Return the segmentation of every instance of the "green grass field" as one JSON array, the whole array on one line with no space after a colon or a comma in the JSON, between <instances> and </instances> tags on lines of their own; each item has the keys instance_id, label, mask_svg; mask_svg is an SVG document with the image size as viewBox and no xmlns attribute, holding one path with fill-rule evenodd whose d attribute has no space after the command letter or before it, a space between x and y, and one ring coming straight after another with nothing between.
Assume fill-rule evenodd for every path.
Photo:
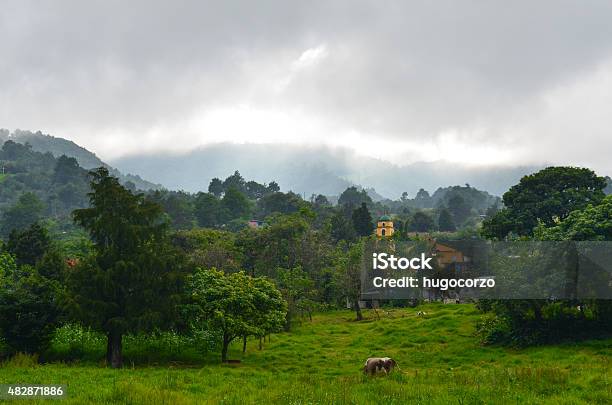
<instances>
[{"instance_id":1,"label":"green grass field","mask_svg":"<svg viewBox=\"0 0 612 405\"><path fill-rule=\"evenodd\" d=\"M259 350L255 341L250 342L246 355L242 357L240 341L232 347L231 358L242 359L242 364L223 365L212 362L141 364L118 370L107 369L95 363L55 363L30 366L8 361L0 369L0 383L67 384L67 403L156 403L170 404L215 403L241 404L252 403L315 404L356 403L420 403L453 404L492 403L603 404L612 402L612 387L610 379L612 340L596 340L579 343L518 349L481 346L474 335L475 323L480 315L471 305L452 305L430 304L417 308L428 313L425 317L416 317L416 309L397 309L387 312L379 310L381 320L376 320L374 312L366 311L367 320L360 322L353 322L353 313L346 311L321 314L296 326L292 332L276 335ZM368 356L392 356L398 361L400 369L389 376L365 377L360 369Z\"/></svg>"}]
</instances>

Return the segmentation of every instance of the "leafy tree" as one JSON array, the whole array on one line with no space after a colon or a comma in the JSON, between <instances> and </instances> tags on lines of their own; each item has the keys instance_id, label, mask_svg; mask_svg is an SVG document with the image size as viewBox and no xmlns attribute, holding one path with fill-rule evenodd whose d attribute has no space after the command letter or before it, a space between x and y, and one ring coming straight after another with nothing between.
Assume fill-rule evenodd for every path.
<instances>
[{"instance_id":1,"label":"leafy tree","mask_svg":"<svg viewBox=\"0 0 612 405\"><path fill-rule=\"evenodd\" d=\"M254 233L247 232L241 233L239 244L244 248L248 248L249 252L245 252L247 268L255 275L265 275L273 278L277 276L276 268L292 268L302 264L310 270L318 259L310 249L316 252L316 247L312 247L312 239L313 235L307 219L299 213L289 215L280 215L269 218L269 226L258 230ZM245 236L253 236L247 241L241 238Z\"/></svg>"},{"instance_id":2,"label":"leafy tree","mask_svg":"<svg viewBox=\"0 0 612 405\"><path fill-rule=\"evenodd\" d=\"M606 196L600 204L596 205L589 205L584 209L571 212L566 218L558 224L552 227L545 227L542 222L536 227L534 236L538 239L543 240L572 240L585 241L589 240L596 241L612 240L612 196Z\"/></svg>"},{"instance_id":3,"label":"leafy tree","mask_svg":"<svg viewBox=\"0 0 612 405\"><path fill-rule=\"evenodd\" d=\"M5 211L2 216L2 234L7 235L14 229L18 230L26 228L41 219L44 209L44 205L36 195L28 192L21 195L17 203Z\"/></svg>"},{"instance_id":4,"label":"leafy tree","mask_svg":"<svg viewBox=\"0 0 612 405\"><path fill-rule=\"evenodd\" d=\"M11 140L7 140L2 146L2 160L10 160L14 161L24 157L30 157L33 155L31 145L27 144L22 144L15 142Z\"/></svg>"},{"instance_id":5,"label":"leafy tree","mask_svg":"<svg viewBox=\"0 0 612 405\"><path fill-rule=\"evenodd\" d=\"M338 200L338 204L343 205L347 205L357 207L361 205L361 203L372 204L372 200L365 190L359 191L355 186L351 186L346 189L340 196Z\"/></svg>"},{"instance_id":6,"label":"leafy tree","mask_svg":"<svg viewBox=\"0 0 612 405\"><path fill-rule=\"evenodd\" d=\"M62 208L65 210L69 210L73 207L77 207L81 208L86 205L86 194L78 184L79 183L68 183L60 186L57 186L56 191L57 198L62 204ZM52 214L57 214L57 210L53 210Z\"/></svg>"},{"instance_id":7,"label":"leafy tree","mask_svg":"<svg viewBox=\"0 0 612 405\"><path fill-rule=\"evenodd\" d=\"M269 192L267 186L258 183L254 181L248 181L245 185L245 191L248 198L257 200L261 198Z\"/></svg>"},{"instance_id":8,"label":"leafy tree","mask_svg":"<svg viewBox=\"0 0 612 405\"><path fill-rule=\"evenodd\" d=\"M218 178L213 178L210 183L208 188L208 192L218 198L223 194L224 190L223 182Z\"/></svg>"},{"instance_id":9,"label":"leafy tree","mask_svg":"<svg viewBox=\"0 0 612 405\"><path fill-rule=\"evenodd\" d=\"M485 311L491 311L494 315L493 321L483 324L480 330L486 342L498 342L516 344L530 344L569 338L591 337L599 333L609 333L612 320L612 306L608 300L592 300L578 299L576 293L577 267L574 263L578 261L576 246L566 241L563 245L551 245L560 251L555 253L553 257L563 257L567 259L569 273L566 282L566 295L570 299L526 300L496 300L482 303L481 308ZM527 179L521 191L526 194L520 204L528 203L524 218L530 219L537 215L538 223L534 230L534 238L541 240L563 241L580 240L612 241L612 197L606 197L600 200L601 185L593 173L585 169L563 168L551 168L543 175L550 180L553 186L547 190L551 195L542 194L536 197L538 190L525 189L526 185L536 181L532 178ZM507 229L518 230L511 217L519 205L514 201L511 208L501 210L487 226L489 234L504 235ZM563 211L574 205L581 205L587 200L601 201L598 203L591 203L566 215ZM567 180L566 186L560 187L561 179ZM577 177L582 179L585 183L578 182ZM524 261L529 255L522 255ZM527 232L527 228L522 228L522 232ZM575 186L568 188L567 183ZM514 192L520 187L515 186Z\"/></svg>"},{"instance_id":10,"label":"leafy tree","mask_svg":"<svg viewBox=\"0 0 612 405\"><path fill-rule=\"evenodd\" d=\"M107 338L107 361L114 368L121 367L123 362L122 339L124 334L149 330L166 326L174 319L174 311L180 300L180 291L183 272L182 257L169 244L167 238L167 224L163 219L162 207L145 199L143 195L135 195L121 185L117 178L110 176L107 169L100 168L90 172L92 177L90 199L91 208L76 210L73 214L75 222L89 232L94 244L94 251L91 257L84 260L70 272L67 282L71 293L69 302L72 313L87 325L106 334Z\"/></svg>"},{"instance_id":11,"label":"leafy tree","mask_svg":"<svg viewBox=\"0 0 612 405\"><path fill-rule=\"evenodd\" d=\"M338 259L336 265L335 281L341 292L342 297L347 299L347 301L351 303L356 315L356 320L361 321L363 317L359 303L361 295L361 264L363 253L363 241L354 244L348 248L346 253L341 255Z\"/></svg>"},{"instance_id":12,"label":"leafy tree","mask_svg":"<svg viewBox=\"0 0 612 405\"><path fill-rule=\"evenodd\" d=\"M258 201L258 206L261 217L265 217L273 213L291 214L298 211L304 202L300 196L291 192L286 193L278 192L272 193L265 196Z\"/></svg>"},{"instance_id":13,"label":"leafy tree","mask_svg":"<svg viewBox=\"0 0 612 405\"><path fill-rule=\"evenodd\" d=\"M190 195L182 191L170 193L167 197L161 204L165 211L169 216L171 220L171 224L174 229L189 229L193 227L195 222L194 207Z\"/></svg>"},{"instance_id":14,"label":"leafy tree","mask_svg":"<svg viewBox=\"0 0 612 405\"><path fill-rule=\"evenodd\" d=\"M444 208L440 210L438 222L438 227L440 231L447 232L454 232L456 229L456 227L451 214L448 209Z\"/></svg>"},{"instance_id":15,"label":"leafy tree","mask_svg":"<svg viewBox=\"0 0 612 405\"><path fill-rule=\"evenodd\" d=\"M309 278L307 274L300 266L290 269L285 269L281 268L277 269L278 285L283 297L287 303L288 307L285 324L285 330L289 332L291 325L291 321L297 310L304 301L311 301L310 298L315 294L314 290L314 284L313 280Z\"/></svg>"},{"instance_id":16,"label":"leafy tree","mask_svg":"<svg viewBox=\"0 0 612 405\"><path fill-rule=\"evenodd\" d=\"M440 207L448 207L449 211L453 205L458 205L455 203L451 203L451 198L452 199L458 196L464 201L459 202L465 207L459 207L465 210L463 214L465 218L471 215L471 211L478 212L483 212L492 205L499 204L500 200L499 197L493 196L487 192L476 189L467 184L464 186L454 186L437 189L432 196L432 202L434 206ZM457 219L454 220L458 225Z\"/></svg>"},{"instance_id":17,"label":"leafy tree","mask_svg":"<svg viewBox=\"0 0 612 405\"><path fill-rule=\"evenodd\" d=\"M469 216L471 212L470 206L460 194L454 194L448 201L448 208L453 218L454 223L460 225L464 223Z\"/></svg>"},{"instance_id":18,"label":"leafy tree","mask_svg":"<svg viewBox=\"0 0 612 405\"><path fill-rule=\"evenodd\" d=\"M33 229L23 232L31 235L20 235L18 254L22 255L20 265L13 255L8 252L0 252L0 335L7 344L10 352L43 353L50 343L51 337L62 316L59 301L61 294L61 282L66 266L63 256L49 244L46 233L39 232L36 225ZM43 243L32 239L34 246L31 250L24 243L30 236L43 233ZM15 249L15 241L11 240L10 248ZM42 248L41 252L36 251Z\"/></svg>"},{"instance_id":19,"label":"leafy tree","mask_svg":"<svg viewBox=\"0 0 612 405\"><path fill-rule=\"evenodd\" d=\"M75 158L63 155L58 158L55 168L53 179L54 183L59 184L65 184L77 182L83 178L86 173L79 165Z\"/></svg>"},{"instance_id":20,"label":"leafy tree","mask_svg":"<svg viewBox=\"0 0 612 405\"><path fill-rule=\"evenodd\" d=\"M549 167L538 172L524 177L503 196L504 209L500 210L495 216L483 222L482 232L485 237L502 239L510 233L529 236L533 234L533 230L540 222L547 227L553 226L568 217L571 212L585 207L590 204L598 204L604 197L603 190L606 186L605 179L597 176L594 172L586 168L564 167Z\"/></svg>"},{"instance_id":21,"label":"leafy tree","mask_svg":"<svg viewBox=\"0 0 612 405\"><path fill-rule=\"evenodd\" d=\"M194 267L209 268L216 268L225 272L234 272L239 271L242 263L242 253L235 243L236 235L232 232L209 229L199 229L195 229L178 231L172 235L172 243L183 250Z\"/></svg>"},{"instance_id":22,"label":"leafy tree","mask_svg":"<svg viewBox=\"0 0 612 405\"><path fill-rule=\"evenodd\" d=\"M60 248L54 245L50 245L40 260L36 263L36 269L39 275L49 280L55 280L53 281L63 282L67 268L67 260Z\"/></svg>"},{"instance_id":23,"label":"leafy tree","mask_svg":"<svg viewBox=\"0 0 612 405\"><path fill-rule=\"evenodd\" d=\"M230 219L234 219L241 218L248 216L250 212L250 205L248 200L244 194L235 187L231 187L227 189L223 198L221 201L221 207L226 210L230 218Z\"/></svg>"},{"instance_id":24,"label":"leafy tree","mask_svg":"<svg viewBox=\"0 0 612 405\"><path fill-rule=\"evenodd\" d=\"M57 298L60 286L57 281L48 279L40 275L35 267L25 265L18 269L14 268L8 273L0 276L0 333L12 353L20 352L31 353L42 353L49 346L52 335L59 322L61 314Z\"/></svg>"},{"instance_id":25,"label":"leafy tree","mask_svg":"<svg viewBox=\"0 0 612 405\"><path fill-rule=\"evenodd\" d=\"M280 186L274 181L273 181L269 183L267 187L268 192L272 193L279 192L280 190Z\"/></svg>"},{"instance_id":26,"label":"leafy tree","mask_svg":"<svg viewBox=\"0 0 612 405\"><path fill-rule=\"evenodd\" d=\"M211 193L197 193L194 205L194 212L199 226L212 228L218 226L221 222L224 216L221 210L221 205L219 200Z\"/></svg>"},{"instance_id":27,"label":"leafy tree","mask_svg":"<svg viewBox=\"0 0 612 405\"><path fill-rule=\"evenodd\" d=\"M347 241L351 241L355 239L357 235L354 227L352 222L340 208L335 213L330 220L330 233L333 240L337 242L343 240Z\"/></svg>"},{"instance_id":28,"label":"leafy tree","mask_svg":"<svg viewBox=\"0 0 612 405\"><path fill-rule=\"evenodd\" d=\"M240 173L236 170L233 174L225 179L223 183L223 188L225 192L233 188L237 190L242 193L246 193L246 182Z\"/></svg>"},{"instance_id":29,"label":"leafy tree","mask_svg":"<svg viewBox=\"0 0 612 405\"><path fill-rule=\"evenodd\" d=\"M7 252L0 250L0 278L5 277L16 272L17 266L16 260L13 255Z\"/></svg>"},{"instance_id":30,"label":"leafy tree","mask_svg":"<svg viewBox=\"0 0 612 405\"><path fill-rule=\"evenodd\" d=\"M428 191L427 191L422 188L417 192L417 193L415 197L415 203L417 208L431 208L432 206L432 199Z\"/></svg>"},{"instance_id":31,"label":"leafy tree","mask_svg":"<svg viewBox=\"0 0 612 405\"><path fill-rule=\"evenodd\" d=\"M311 199L312 203L317 207L323 207L331 205L328 199L325 195L319 194L315 196L313 195L315 197Z\"/></svg>"},{"instance_id":32,"label":"leafy tree","mask_svg":"<svg viewBox=\"0 0 612 405\"><path fill-rule=\"evenodd\" d=\"M432 218L427 214L421 211L417 211L413 216L408 224L408 230L414 232L427 232L433 230L434 226L434 222Z\"/></svg>"},{"instance_id":33,"label":"leafy tree","mask_svg":"<svg viewBox=\"0 0 612 405\"><path fill-rule=\"evenodd\" d=\"M10 235L7 245L7 251L14 255L19 265L27 264L33 266L40 260L49 249L51 244L51 240L49 236L46 228L38 224L33 224L25 230L13 230Z\"/></svg>"},{"instance_id":34,"label":"leafy tree","mask_svg":"<svg viewBox=\"0 0 612 405\"><path fill-rule=\"evenodd\" d=\"M205 323L210 327L221 332L222 338L221 361L226 362L229 344L236 338L246 336L261 336L281 329L285 319L286 305L280 293L272 283L262 278L253 278L242 272L226 274L215 269L206 270L198 269L189 279L188 286L192 302L189 307L194 323Z\"/></svg>"},{"instance_id":35,"label":"leafy tree","mask_svg":"<svg viewBox=\"0 0 612 405\"><path fill-rule=\"evenodd\" d=\"M368 236L372 234L373 227L372 217L369 211L365 202L363 202L360 208L354 210L352 214L352 220L353 226L358 236Z\"/></svg>"}]
</instances>

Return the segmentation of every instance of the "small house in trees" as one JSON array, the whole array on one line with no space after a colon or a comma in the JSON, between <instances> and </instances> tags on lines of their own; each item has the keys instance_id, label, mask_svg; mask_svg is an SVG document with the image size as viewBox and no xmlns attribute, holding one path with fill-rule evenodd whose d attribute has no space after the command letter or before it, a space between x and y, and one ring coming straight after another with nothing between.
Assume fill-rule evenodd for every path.
<instances>
[{"instance_id":1,"label":"small house in trees","mask_svg":"<svg viewBox=\"0 0 612 405\"><path fill-rule=\"evenodd\" d=\"M252 219L248 221L248 225L250 228L257 229L262 227L266 224L264 222L259 220L253 219Z\"/></svg>"},{"instance_id":2,"label":"small house in trees","mask_svg":"<svg viewBox=\"0 0 612 405\"><path fill-rule=\"evenodd\" d=\"M456 271L460 271L464 270L470 266L472 262L472 258L475 248L475 243L468 241L450 241L438 242L432 239L433 245L432 254L436 259L437 263L440 268L451 268Z\"/></svg>"},{"instance_id":3,"label":"small house in trees","mask_svg":"<svg viewBox=\"0 0 612 405\"><path fill-rule=\"evenodd\" d=\"M377 222L376 235L379 238L392 236L394 232L393 222L388 215L382 215Z\"/></svg>"}]
</instances>

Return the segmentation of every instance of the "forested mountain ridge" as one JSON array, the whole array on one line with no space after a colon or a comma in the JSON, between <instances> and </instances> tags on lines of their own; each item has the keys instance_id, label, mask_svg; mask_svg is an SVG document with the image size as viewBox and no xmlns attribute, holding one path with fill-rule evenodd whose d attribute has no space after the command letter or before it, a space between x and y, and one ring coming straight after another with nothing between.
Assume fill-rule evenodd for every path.
<instances>
[{"instance_id":1,"label":"forested mountain ridge","mask_svg":"<svg viewBox=\"0 0 612 405\"><path fill-rule=\"evenodd\" d=\"M81 167L88 170L99 167L106 167L112 175L120 179L121 183L131 182L140 190L160 189L161 185L144 180L139 175L125 174L104 162L92 152L72 141L66 139L44 134L40 131L34 132L17 129L11 133L8 129L0 129L0 148L6 140L11 140L18 143L31 145L33 151L44 153L48 152L58 159L62 155L75 158Z\"/></svg>"},{"instance_id":2,"label":"forested mountain ridge","mask_svg":"<svg viewBox=\"0 0 612 405\"><path fill-rule=\"evenodd\" d=\"M0 147L0 238L5 238L14 229L21 229L42 220L47 221L49 227L53 228L60 233L73 229L71 214L75 209L83 208L89 205L90 179L87 169L80 166L76 157L70 157L63 154L56 158L51 151L38 152L28 140L24 143L16 142L13 136L8 136L6 130L0 133L2 143ZM79 147L67 141L38 134L28 138L37 142L40 148L42 143L47 142L55 147L55 152L59 153L62 149L57 146L66 145L73 149ZM130 179L137 180L140 186L151 184L133 176L121 176L120 180L124 186L134 192L140 187ZM97 164L96 160L90 158L90 164ZM18 135L16 138L23 141L27 139ZM86 157L89 152L81 148L86 153L81 157Z\"/></svg>"},{"instance_id":3,"label":"forested mountain ridge","mask_svg":"<svg viewBox=\"0 0 612 405\"><path fill-rule=\"evenodd\" d=\"M398 229L423 231L437 229L440 215L450 217L453 223L440 229L453 229L476 225L489 208L500 206L500 198L467 185L438 188L431 196L422 188L414 198L408 198L408 191L398 200L386 199L372 188L365 189L359 186L354 186L329 172L324 176L316 176L314 172L301 171L304 178L318 177L318 181L341 191L333 195L283 192L275 177L267 179L268 184L245 180L237 170L223 181L216 178L191 193L187 192L148 187L155 186L135 176L123 176L111 167L108 171L130 189L146 191L147 197L163 207L174 229L189 229L196 226L238 230L244 227L250 219L262 220L275 213L290 214L306 207L318 212L321 226L326 220L331 220L338 231L351 233L352 212L365 203L375 216L385 213L398 215ZM70 141L36 132L0 130L0 190L1 236L6 236L13 227L17 229L43 218L51 219L63 228L71 226L71 210L86 207L89 189L87 171L95 167L109 167L93 153ZM330 208L339 204L342 214L332 218L335 211Z\"/></svg>"},{"instance_id":4,"label":"forested mountain ridge","mask_svg":"<svg viewBox=\"0 0 612 405\"><path fill-rule=\"evenodd\" d=\"M0 223L0 236L6 237L13 229L20 229L44 218L54 218L66 223L71 222L69 216L73 209L85 207L88 203L89 182L87 171L79 166L75 158L63 156L56 158L49 152L43 153L34 151L31 146L15 142L9 139L3 143L0 153L0 210L2 214L2 219Z\"/></svg>"}]
</instances>

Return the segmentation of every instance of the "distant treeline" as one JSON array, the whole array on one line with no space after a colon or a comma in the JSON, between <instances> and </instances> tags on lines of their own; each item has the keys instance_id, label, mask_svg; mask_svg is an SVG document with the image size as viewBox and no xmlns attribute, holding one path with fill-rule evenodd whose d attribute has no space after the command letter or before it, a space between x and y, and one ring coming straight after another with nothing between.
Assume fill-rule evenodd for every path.
<instances>
[{"instance_id":1,"label":"distant treeline","mask_svg":"<svg viewBox=\"0 0 612 405\"><path fill-rule=\"evenodd\" d=\"M334 232L342 234L339 239L345 239L355 232L351 224L353 211L365 203L374 218L383 214L395 215L398 237L409 232L450 231L475 227L484 216L499 208L500 199L469 186L457 186L438 189L431 197L427 191L421 190L414 199L408 199L405 193L400 200L373 201L368 192L353 186L348 188L337 198L314 194L307 200L294 192L282 192L275 181L265 184L245 180L238 171L223 180L216 178L211 181L207 192L192 193L164 190L145 191L146 197L163 207L174 229L190 229L196 227L204 227L236 231L246 226L249 220L265 221L268 216L275 214L292 214L306 207L316 214L318 228L334 221ZM50 227L61 232L71 232L75 230L70 217L71 211L88 206L89 179L86 170L80 167L76 158L63 156L55 157L50 153L37 152L29 145L7 140L0 151L0 236L7 237L12 228L21 228L41 219L51 220ZM134 192L137 188L136 183L125 181L124 186ZM370 221L370 233L374 226L374 221ZM362 230L369 225L361 225Z\"/></svg>"}]
</instances>

